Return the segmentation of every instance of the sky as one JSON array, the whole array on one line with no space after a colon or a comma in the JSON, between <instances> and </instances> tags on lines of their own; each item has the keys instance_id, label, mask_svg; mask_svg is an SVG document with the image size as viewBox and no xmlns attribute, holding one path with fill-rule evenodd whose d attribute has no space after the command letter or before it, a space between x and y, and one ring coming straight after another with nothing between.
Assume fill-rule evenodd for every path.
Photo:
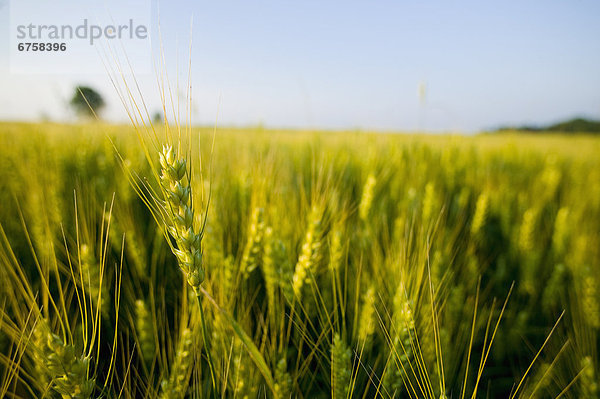
<instances>
[{"instance_id":1,"label":"sky","mask_svg":"<svg viewBox=\"0 0 600 399\"><path fill-rule=\"evenodd\" d=\"M262 125L273 128L414 130L474 132L504 125L546 124L577 116L600 119L600 2L596 0L480 1L218 1L151 1L153 59L157 65L161 59L160 42L171 84L177 102L184 103L190 57L192 91L191 112L193 123L245 126ZM127 123L127 115L106 71L90 73L14 74L9 70L9 0L0 0L0 120L74 120L67 103L77 83L95 87L108 102L103 117L111 121ZM157 71L134 73L150 113L161 109L160 91L157 86Z\"/></svg>"}]
</instances>

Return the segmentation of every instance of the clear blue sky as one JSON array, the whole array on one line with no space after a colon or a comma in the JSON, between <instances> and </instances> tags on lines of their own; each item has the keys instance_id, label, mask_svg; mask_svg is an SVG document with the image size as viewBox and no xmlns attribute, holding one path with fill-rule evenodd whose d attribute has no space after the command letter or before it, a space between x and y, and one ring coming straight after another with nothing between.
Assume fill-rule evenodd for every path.
<instances>
[{"instance_id":1,"label":"clear blue sky","mask_svg":"<svg viewBox=\"0 0 600 399\"><path fill-rule=\"evenodd\" d=\"M190 39L190 20L193 15L192 44L193 119L198 123L214 123L217 114L221 125L250 125L260 123L272 127L389 129L394 130L446 130L470 132L505 124L545 123L579 115L600 119L600 4L599 0L481 1L180 1L154 3L160 10L161 29L169 71L173 80L177 64L186 66ZM0 0L0 56L0 119L34 119L43 115L56 119L68 118L65 103L75 83L87 83L97 88L109 101L106 117L113 120L125 120L122 108L107 77L102 75L63 75L27 76L9 74L7 55L7 1ZM158 109L160 103L154 75L139 75L139 81L150 109ZM424 101L419 102L418 88L423 82L426 88Z\"/></svg>"}]
</instances>

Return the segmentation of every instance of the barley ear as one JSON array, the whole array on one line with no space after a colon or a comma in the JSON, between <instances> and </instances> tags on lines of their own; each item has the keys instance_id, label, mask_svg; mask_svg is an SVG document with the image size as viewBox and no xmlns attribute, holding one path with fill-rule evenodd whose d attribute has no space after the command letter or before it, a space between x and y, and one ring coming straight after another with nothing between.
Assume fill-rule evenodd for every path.
<instances>
[{"instance_id":1,"label":"barley ear","mask_svg":"<svg viewBox=\"0 0 600 399\"><path fill-rule=\"evenodd\" d=\"M201 244L202 236L195 231L193 223L194 219L192 205L191 190L187 180L186 160L177 158L172 146L165 146L160 154L161 173L160 178L165 197L164 209L168 223L168 230L170 234L176 241L176 246L172 249L178 260L179 266L184 273L188 284L197 292L204 279L204 271L202 267L202 257Z\"/></svg>"},{"instance_id":2,"label":"barley ear","mask_svg":"<svg viewBox=\"0 0 600 399\"><path fill-rule=\"evenodd\" d=\"M193 349L192 334L189 329L185 329L181 334L177 349L168 379L163 380L161 384L162 390L160 397L162 399L180 399L184 397L187 390L193 362Z\"/></svg>"},{"instance_id":3,"label":"barley ear","mask_svg":"<svg viewBox=\"0 0 600 399\"><path fill-rule=\"evenodd\" d=\"M151 363L154 358L155 352L155 343L153 325L151 315L147 308L146 303L142 300L136 300L135 304L136 322L136 331L138 336L139 346L144 362L148 365Z\"/></svg>"},{"instance_id":4,"label":"barley ear","mask_svg":"<svg viewBox=\"0 0 600 399\"><path fill-rule=\"evenodd\" d=\"M331 373L332 395L332 399L346 399L348 396L351 380L351 351L346 346L338 333L334 337L331 349Z\"/></svg>"}]
</instances>

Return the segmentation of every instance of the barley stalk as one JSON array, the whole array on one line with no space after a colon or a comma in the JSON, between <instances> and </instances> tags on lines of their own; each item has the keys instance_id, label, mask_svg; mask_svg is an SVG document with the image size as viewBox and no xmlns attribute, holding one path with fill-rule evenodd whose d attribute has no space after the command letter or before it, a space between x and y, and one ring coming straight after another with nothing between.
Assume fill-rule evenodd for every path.
<instances>
[{"instance_id":1,"label":"barley stalk","mask_svg":"<svg viewBox=\"0 0 600 399\"><path fill-rule=\"evenodd\" d=\"M139 347L146 365L152 364L155 354L155 347L154 330L151 315L147 308L146 303L142 300L136 300L135 304L136 322L136 331L138 335Z\"/></svg>"},{"instance_id":2,"label":"barley stalk","mask_svg":"<svg viewBox=\"0 0 600 399\"><path fill-rule=\"evenodd\" d=\"M487 192L482 192L479 196L477 200L475 210L471 224L471 234L474 236L478 236L485 225L488 216L489 208L489 196Z\"/></svg>"},{"instance_id":3,"label":"barley stalk","mask_svg":"<svg viewBox=\"0 0 600 399\"><path fill-rule=\"evenodd\" d=\"M162 389L160 398L165 399L180 399L184 397L187 391L193 362L193 350L192 331L186 328L182 331L168 378L162 381L161 386Z\"/></svg>"},{"instance_id":4,"label":"barley stalk","mask_svg":"<svg viewBox=\"0 0 600 399\"><path fill-rule=\"evenodd\" d=\"M172 247L172 251L177 257L180 269L184 272L187 281L196 294L200 313L203 339L212 380L213 391L217 388L216 379L211 354L203 308L201 301L200 287L204 279L204 272L202 262L202 233L196 233L194 226L194 215L192 207L192 195L188 180L185 158L178 158L171 146L165 146L160 154L161 173L160 178L166 199L164 208L169 222L167 228L171 236L175 239L176 247Z\"/></svg>"},{"instance_id":5,"label":"barley stalk","mask_svg":"<svg viewBox=\"0 0 600 399\"><path fill-rule=\"evenodd\" d=\"M249 274L258 266L262 256L263 246L263 241L265 230L265 224L263 218L264 211L263 208L255 207L252 213L250 226L246 245L243 253L240 270L246 277Z\"/></svg>"},{"instance_id":6,"label":"barley stalk","mask_svg":"<svg viewBox=\"0 0 600 399\"><path fill-rule=\"evenodd\" d=\"M299 299L302 295L302 290L305 284L311 282L317 271L316 268L321 259L322 253L322 236L323 232L322 227L322 212L316 206L312 208L309 218L309 227L306 233L304 241L293 276L293 289L295 294Z\"/></svg>"},{"instance_id":7,"label":"barley stalk","mask_svg":"<svg viewBox=\"0 0 600 399\"><path fill-rule=\"evenodd\" d=\"M332 396L333 399L346 399L349 393L352 374L351 367L351 351L346 346L338 334L335 334L331 348L331 374Z\"/></svg>"},{"instance_id":8,"label":"barley stalk","mask_svg":"<svg viewBox=\"0 0 600 399\"><path fill-rule=\"evenodd\" d=\"M375 327L375 289L372 285L365 293L363 299L363 303L359 319L359 327L358 336L360 340L364 342L374 333Z\"/></svg>"},{"instance_id":9,"label":"barley stalk","mask_svg":"<svg viewBox=\"0 0 600 399\"><path fill-rule=\"evenodd\" d=\"M202 252L201 248L202 234L197 233L194 228L194 214L191 205L192 200L190 187L186 179L187 172L185 159L179 159L171 146L165 146L160 154L161 173L160 180L165 193L166 201L164 208L169 222L168 231L175 240L177 246L172 249L178 260L179 265L184 274L189 285L197 292L204 278L204 271L202 267Z\"/></svg>"},{"instance_id":10,"label":"barley stalk","mask_svg":"<svg viewBox=\"0 0 600 399\"><path fill-rule=\"evenodd\" d=\"M363 192L359 206L359 216L362 221L367 222L371 209L374 196L374 191L377 181L374 175L370 174L367 179L363 188Z\"/></svg>"},{"instance_id":11,"label":"barley stalk","mask_svg":"<svg viewBox=\"0 0 600 399\"><path fill-rule=\"evenodd\" d=\"M89 372L91 357L85 354L77 354L74 344L65 344L60 337L52 333L44 320L40 320L34 332L34 340L35 346L33 355L36 366L44 384L50 384L50 387L64 399L69 398L83 399L92 397L95 387L95 380L89 377Z\"/></svg>"}]
</instances>

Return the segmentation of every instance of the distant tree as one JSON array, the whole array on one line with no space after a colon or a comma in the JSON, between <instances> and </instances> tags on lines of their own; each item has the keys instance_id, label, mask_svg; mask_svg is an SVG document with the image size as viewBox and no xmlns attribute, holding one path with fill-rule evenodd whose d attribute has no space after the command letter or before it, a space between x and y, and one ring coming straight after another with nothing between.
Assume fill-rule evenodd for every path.
<instances>
[{"instance_id":1,"label":"distant tree","mask_svg":"<svg viewBox=\"0 0 600 399\"><path fill-rule=\"evenodd\" d=\"M570 120L569 120L552 125L546 129L550 131L565 132L592 133L600 133L600 121L591 120L583 118L575 118Z\"/></svg>"},{"instance_id":2,"label":"distant tree","mask_svg":"<svg viewBox=\"0 0 600 399\"><path fill-rule=\"evenodd\" d=\"M153 115L152 120L152 122L156 125L162 124L164 122L162 113L160 111L156 111Z\"/></svg>"},{"instance_id":3,"label":"distant tree","mask_svg":"<svg viewBox=\"0 0 600 399\"><path fill-rule=\"evenodd\" d=\"M102 96L95 90L86 86L77 86L71 99L70 104L78 116L83 117L94 117L94 115L99 117L101 110L105 107L105 102Z\"/></svg>"},{"instance_id":4,"label":"distant tree","mask_svg":"<svg viewBox=\"0 0 600 399\"><path fill-rule=\"evenodd\" d=\"M541 126L533 126L529 125L521 126L509 126L498 128L497 131L516 131L538 133L536 132L545 133L553 132L560 133L585 133L600 134L600 121L581 118L575 118L551 125Z\"/></svg>"}]
</instances>

